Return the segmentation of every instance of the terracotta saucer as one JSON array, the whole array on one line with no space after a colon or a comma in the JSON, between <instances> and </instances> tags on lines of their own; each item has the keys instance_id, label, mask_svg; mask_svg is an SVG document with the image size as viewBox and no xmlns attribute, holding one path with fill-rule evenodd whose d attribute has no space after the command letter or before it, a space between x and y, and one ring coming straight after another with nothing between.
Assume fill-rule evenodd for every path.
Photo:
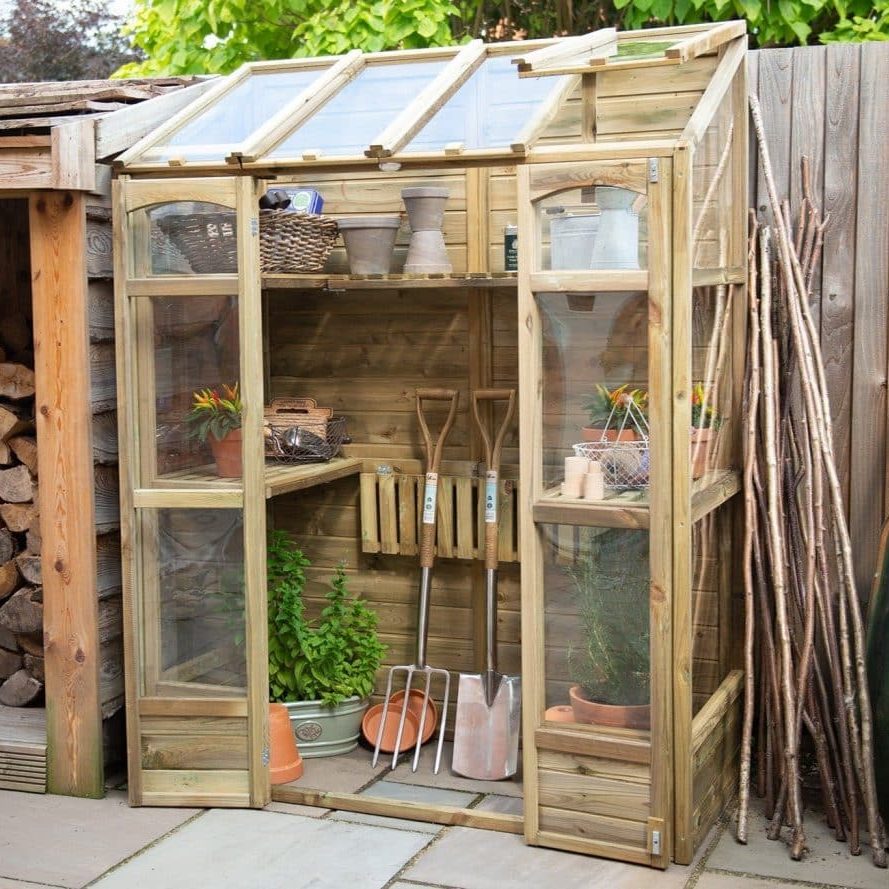
<instances>
[{"instance_id":1,"label":"terracotta saucer","mask_svg":"<svg viewBox=\"0 0 889 889\"><path fill-rule=\"evenodd\" d=\"M437 725L438 713L437 705L430 694L426 708L426 717L423 729L422 743L428 741L435 731ZM422 705L424 694L421 689L411 689L408 708L416 716L418 727L422 716ZM390 708L394 705L399 714L405 694L403 690L392 694L390 701Z\"/></svg>"},{"instance_id":2,"label":"terracotta saucer","mask_svg":"<svg viewBox=\"0 0 889 889\"><path fill-rule=\"evenodd\" d=\"M572 705L557 705L546 709L544 716L545 720L559 722L576 722Z\"/></svg>"},{"instance_id":3,"label":"terracotta saucer","mask_svg":"<svg viewBox=\"0 0 889 889\"><path fill-rule=\"evenodd\" d=\"M383 753L390 753L394 751L401 714L401 710L390 703L386 717L380 749ZM362 733L365 740L373 747L375 746L384 704L380 703L372 706L366 712L362 721ZM408 709L405 716L405 721L400 748L401 752L406 752L416 744L419 728L419 722L415 713Z\"/></svg>"}]
</instances>

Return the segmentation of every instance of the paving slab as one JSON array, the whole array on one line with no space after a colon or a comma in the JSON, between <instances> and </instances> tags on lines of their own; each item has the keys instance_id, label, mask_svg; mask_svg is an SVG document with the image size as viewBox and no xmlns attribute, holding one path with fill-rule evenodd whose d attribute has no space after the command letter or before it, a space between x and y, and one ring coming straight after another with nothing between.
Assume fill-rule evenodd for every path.
<instances>
[{"instance_id":1,"label":"paving slab","mask_svg":"<svg viewBox=\"0 0 889 889\"><path fill-rule=\"evenodd\" d=\"M372 825L416 832L431 835L436 835L444 829L443 825L433 823L354 812L338 811L329 816L329 820Z\"/></svg>"},{"instance_id":2,"label":"paving slab","mask_svg":"<svg viewBox=\"0 0 889 889\"><path fill-rule=\"evenodd\" d=\"M412 882L402 882L400 881L393 884L389 889L457 889L457 887L449 887L439 883L435 884Z\"/></svg>"},{"instance_id":3,"label":"paving slab","mask_svg":"<svg viewBox=\"0 0 889 889\"><path fill-rule=\"evenodd\" d=\"M363 796L464 808L470 805L477 797L477 793L461 792L439 787L431 787L393 782L387 779L373 784L362 793Z\"/></svg>"},{"instance_id":4,"label":"paving slab","mask_svg":"<svg viewBox=\"0 0 889 889\"><path fill-rule=\"evenodd\" d=\"M431 840L430 836L412 832L262 811L214 810L182 828L163 842L148 849L96 882L95 889L178 889L225 886L241 889L380 889Z\"/></svg>"},{"instance_id":5,"label":"paving slab","mask_svg":"<svg viewBox=\"0 0 889 889\"><path fill-rule=\"evenodd\" d=\"M460 889L528 889L532 887L557 887L561 889L682 889L692 872L691 868L674 865L664 871L526 845L521 837L497 832L467 828L451 828L410 867L401 875L404 880L423 882Z\"/></svg>"},{"instance_id":6,"label":"paving slab","mask_svg":"<svg viewBox=\"0 0 889 889\"><path fill-rule=\"evenodd\" d=\"M49 884L38 883L15 880L11 880L0 877L0 889L55 889ZM414 889L418 889L415 885Z\"/></svg>"},{"instance_id":7,"label":"paving slab","mask_svg":"<svg viewBox=\"0 0 889 889\"><path fill-rule=\"evenodd\" d=\"M408 762L404 762L386 776L386 780L401 783L419 783L425 786L437 787L475 793L497 793L505 796L522 797L521 766L520 760L518 774L512 779L494 782L490 781L481 781L460 776L451 770L453 744L447 741L443 748L440 770L437 775L433 773L436 745L430 742L423 747L417 772L413 773Z\"/></svg>"},{"instance_id":8,"label":"paving slab","mask_svg":"<svg viewBox=\"0 0 889 889\"><path fill-rule=\"evenodd\" d=\"M837 886L847 889L887 889L889 882L886 871L873 866L866 841L862 836L862 855L850 856L847 844L837 842L820 813L809 811L805 814L804 823L809 851L802 861L792 861L788 854L788 830L783 831L781 842L769 840L766 835L767 824L758 800L752 805L749 817L748 844L743 846L736 841L734 821L725 831L707 862L707 868L760 877L773 877L785 880Z\"/></svg>"},{"instance_id":9,"label":"paving slab","mask_svg":"<svg viewBox=\"0 0 889 889\"><path fill-rule=\"evenodd\" d=\"M474 807L477 810L523 816L523 799L496 794L488 794L479 804Z\"/></svg>"},{"instance_id":10,"label":"paving slab","mask_svg":"<svg viewBox=\"0 0 889 889\"><path fill-rule=\"evenodd\" d=\"M292 783L294 787L333 792L355 793L386 770L382 769L374 770L371 766L372 753L359 746L356 750L344 755L325 757L303 758L304 772L302 778Z\"/></svg>"},{"instance_id":11,"label":"paving slab","mask_svg":"<svg viewBox=\"0 0 889 889\"><path fill-rule=\"evenodd\" d=\"M700 875L694 889L790 889L794 886L804 887L811 884L794 883L790 884L783 880L763 878L749 878L733 874L722 874L706 871Z\"/></svg>"},{"instance_id":12,"label":"paving slab","mask_svg":"<svg viewBox=\"0 0 889 889\"><path fill-rule=\"evenodd\" d=\"M299 815L312 818L320 818L324 816L331 810L321 807L295 804L273 801L264 807L264 811L268 811L277 812L282 814Z\"/></svg>"},{"instance_id":13,"label":"paving slab","mask_svg":"<svg viewBox=\"0 0 889 889\"><path fill-rule=\"evenodd\" d=\"M201 811L196 809L130 808L124 793L111 790L102 801L52 795L0 791L0 876L9 880L29 881L67 887L82 887L118 863L192 818Z\"/></svg>"}]
</instances>

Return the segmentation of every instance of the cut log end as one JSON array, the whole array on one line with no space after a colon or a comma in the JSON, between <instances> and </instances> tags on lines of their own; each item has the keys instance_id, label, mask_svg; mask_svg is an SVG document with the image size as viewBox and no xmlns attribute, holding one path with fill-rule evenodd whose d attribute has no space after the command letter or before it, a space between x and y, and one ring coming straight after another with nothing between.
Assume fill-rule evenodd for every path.
<instances>
[{"instance_id":1,"label":"cut log end","mask_svg":"<svg viewBox=\"0 0 889 889\"><path fill-rule=\"evenodd\" d=\"M27 670L21 669L4 681L0 688L0 704L11 707L21 707L33 702L43 691L43 684L32 676Z\"/></svg>"}]
</instances>

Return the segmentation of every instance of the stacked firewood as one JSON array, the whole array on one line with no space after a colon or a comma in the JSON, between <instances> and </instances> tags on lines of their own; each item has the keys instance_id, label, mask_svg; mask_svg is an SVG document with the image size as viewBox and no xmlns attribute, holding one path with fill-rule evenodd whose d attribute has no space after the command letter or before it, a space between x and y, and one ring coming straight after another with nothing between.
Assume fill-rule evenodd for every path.
<instances>
[{"instance_id":1,"label":"stacked firewood","mask_svg":"<svg viewBox=\"0 0 889 889\"><path fill-rule=\"evenodd\" d=\"M23 364L6 360L6 355L0 348L0 705L22 706L37 700L42 694L44 683L43 614L41 576L41 542L38 517L39 511L37 492L37 448L34 432L34 371Z\"/></svg>"},{"instance_id":2,"label":"stacked firewood","mask_svg":"<svg viewBox=\"0 0 889 889\"><path fill-rule=\"evenodd\" d=\"M885 835L877 807L873 760L873 725L864 660L864 632L860 601L855 586L850 540L835 459L827 388L817 329L810 310L814 272L818 265L826 220L812 198L807 161L802 163L802 205L794 221L788 204L777 196L758 104L752 97L751 108L769 200L769 219L758 219L751 210L749 249L749 351L745 399L744 458L745 528L743 559L746 613L745 659L746 681L739 795L738 840L747 842L752 748L756 750L756 790L764 797L770 838L777 839L788 825L791 858L800 859L806 851L800 751L811 751L826 818L836 837L858 854L864 828L877 866L886 867Z\"/></svg>"}]
</instances>

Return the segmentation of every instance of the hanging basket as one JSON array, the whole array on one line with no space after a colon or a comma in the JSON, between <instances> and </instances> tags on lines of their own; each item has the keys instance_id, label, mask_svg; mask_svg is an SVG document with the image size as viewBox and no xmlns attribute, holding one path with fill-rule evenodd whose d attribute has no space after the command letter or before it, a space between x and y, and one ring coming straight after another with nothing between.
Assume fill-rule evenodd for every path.
<instances>
[{"instance_id":1,"label":"hanging basket","mask_svg":"<svg viewBox=\"0 0 889 889\"><path fill-rule=\"evenodd\" d=\"M334 245L339 230L336 220L324 216L278 210L259 210L261 271L265 274L291 274L321 271ZM182 253L196 274L237 273L236 215L233 211L169 215L157 219L156 224L174 247Z\"/></svg>"},{"instance_id":2,"label":"hanging basket","mask_svg":"<svg viewBox=\"0 0 889 889\"><path fill-rule=\"evenodd\" d=\"M265 439L267 456L279 462L296 465L326 462L339 454L343 444L349 441L346 431L346 417L332 417L325 425L324 435L299 425L275 429L266 429Z\"/></svg>"}]
</instances>

